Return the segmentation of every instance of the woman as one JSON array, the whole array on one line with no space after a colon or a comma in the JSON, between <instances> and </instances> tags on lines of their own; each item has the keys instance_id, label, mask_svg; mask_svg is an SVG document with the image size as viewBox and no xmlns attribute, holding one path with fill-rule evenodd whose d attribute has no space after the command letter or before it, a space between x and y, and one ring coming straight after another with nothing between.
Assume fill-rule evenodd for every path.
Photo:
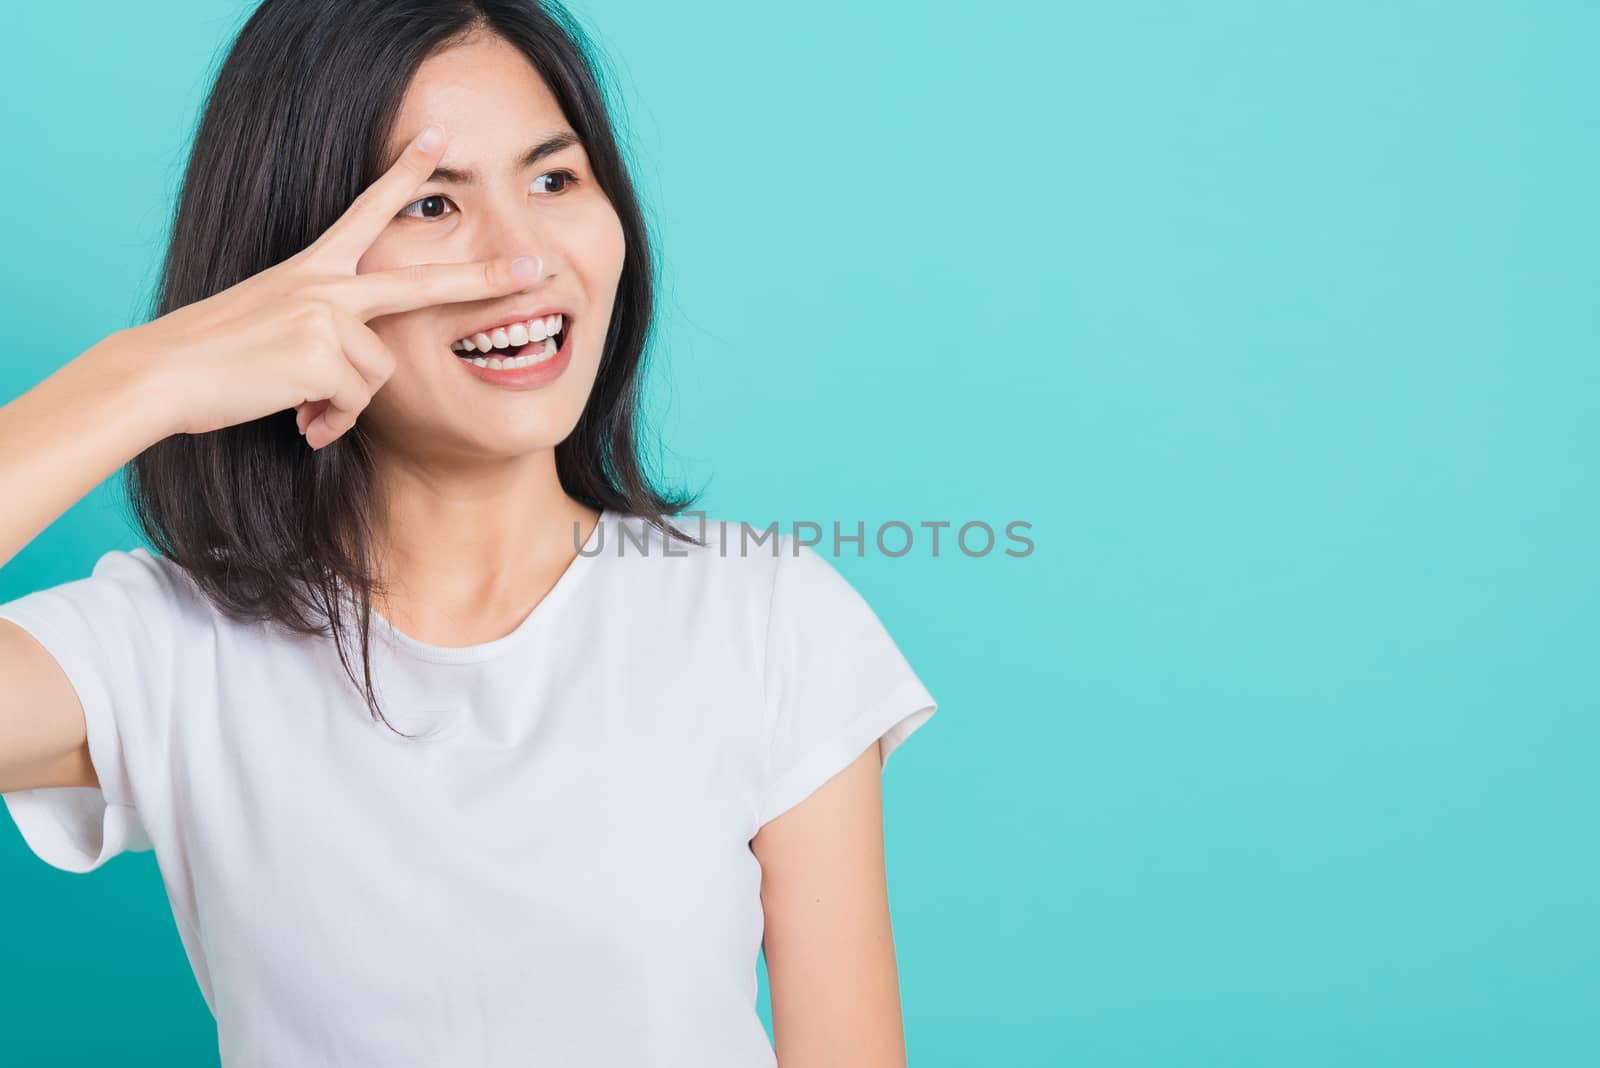
<instances>
[{"instance_id":1,"label":"woman","mask_svg":"<svg viewBox=\"0 0 1600 1068\"><path fill-rule=\"evenodd\" d=\"M53 866L88 872L123 850L152 848L227 1065L894 1065L904 1058L882 854L880 769L936 706L870 609L820 554L792 537L741 547L739 527L682 519L688 501L654 489L639 462L638 387L652 315L652 263L645 229L584 35L561 8L508 0L266 0L241 31L211 92L184 181L155 319L105 339L0 411L1 563L124 463L137 517L158 553L107 551L89 576L0 605L0 788L27 843ZM766 949L777 1058L755 1011L757 953Z\"/></svg>"}]
</instances>

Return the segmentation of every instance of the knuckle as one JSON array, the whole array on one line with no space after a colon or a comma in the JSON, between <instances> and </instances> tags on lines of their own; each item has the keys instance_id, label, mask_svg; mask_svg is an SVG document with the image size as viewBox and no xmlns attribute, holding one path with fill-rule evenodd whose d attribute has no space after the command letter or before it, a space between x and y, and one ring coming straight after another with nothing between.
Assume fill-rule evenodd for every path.
<instances>
[{"instance_id":1,"label":"knuckle","mask_svg":"<svg viewBox=\"0 0 1600 1068\"><path fill-rule=\"evenodd\" d=\"M411 264L406 271L406 285L422 296L434 296L440 292L440 284L443 280L434 265L424 264Z\"/></svg>"},{"instance_id":2,"label":"knuckle","mask_svg":"<svg viewBox=\"0 0 1600 1068\"><path fill-rule=\"evenodd\" d=\"M327 300L319 300L317 304L316 321L320 329L324 329L331 336L337 336L340 311L338 306Z\"/></svg>"},{"instance_id":3,"label":"knuckle","mask_svg":"<svg viewBox=\"0 0 1600 1068\"><path fill-rule=\"evenodd\" d=\"M412 264L403 268L402 285L412 297L431 298L438 294L440 278L427 264Z\"/></svg>"},{"instance_id":4,"label":"knuckle","mask_svg":"<svg viewBox=\"0 0 1600 1068\"><path fill-rule=\"evenodd\" d=\"M333 311L331 305L317 292L304 292L295 307L294 313L298 322L313 327L318 327L325 324L331 326L333 321Z\"/></svg>"},{"instance_id":5,"label":"knuckle","mask_svg":"<svg viewBox=\"0 0 1600 1068\"><path fill-rule=\"evenodd\" d=\"M307 377L308 382L317 383L325 378L325 369L328 365L332 350L325 337L314 335L307 338L305 342L298 347L302 370Z\"/></svg>"},{"instance_id":6,"label":"knuckle","mask_svg":"<svg viewBox=\"0 0 1600 1068\"><path fill-rule=\"evenodd\" d=\"M312 369L320 368L324 361L339 348L338 332L330 313L307 311L301 315L295 335L298 349L303 353L306 365Z\"/></svg>"},{"instance_id":7,"label":"knuckle","mask_svg":"<svg viewBox=\"0 0 1600 1068\"><path fill-rule=\"evenodd\" d=\"M338 346L338 331L333 312L326 304L316 303L303 312L300 319L302 335L311 347L321 350Z\"/></svg>"}]
</instances>

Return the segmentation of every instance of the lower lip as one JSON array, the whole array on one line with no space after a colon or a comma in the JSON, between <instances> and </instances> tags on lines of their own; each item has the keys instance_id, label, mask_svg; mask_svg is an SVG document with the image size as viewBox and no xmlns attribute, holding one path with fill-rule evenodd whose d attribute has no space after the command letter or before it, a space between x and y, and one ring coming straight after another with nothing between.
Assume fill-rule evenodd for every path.
<instances>
[{"instance_id":1,"label":"lower lip","mask_svg":"<svg viewBox=\"0 0 1600 1068\"><path fill-rule=\"evenodd\" d=\"M573 327L569 324L565 330L561 348L550 358L542 362L519 368L497 369L480 367L451 352L451 358L470 374L492 385L508 389L528 389L541 387L556 379L566 368L570 361L570 352L573 342Z\"/></svg>"}]
</instances>

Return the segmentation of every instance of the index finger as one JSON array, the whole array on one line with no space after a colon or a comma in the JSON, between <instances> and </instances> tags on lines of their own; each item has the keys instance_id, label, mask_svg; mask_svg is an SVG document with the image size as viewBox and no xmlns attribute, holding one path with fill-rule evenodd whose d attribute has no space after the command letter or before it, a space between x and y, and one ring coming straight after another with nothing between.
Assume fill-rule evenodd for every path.
<instances>
[{"instance_id":1,"label":"index finger","mask_svg":"<svg viewBox=\"0 0 1600 1068\"><path fill-rule=\"evenodd\" d=\"M354 199L342 215L324 233L317 244L346 258L352 267L429 177L442 154L447 138L441 127L431 124L407 145L393 165Z\"/></svg>"},{"instance_id":2,"label":"index finger","mask_svg":"<svg viewBox=\"0 0 1600 1068\"><path fill-rule=\"evenodd\" d=\"M334 282L328 292L336 295L339 306L349 309L363 322L372 318L434 305L484 300L525 290L542 272L542 259L536 255L449 264L421 264L364 274Z\"/></svg>"}]
</instances>

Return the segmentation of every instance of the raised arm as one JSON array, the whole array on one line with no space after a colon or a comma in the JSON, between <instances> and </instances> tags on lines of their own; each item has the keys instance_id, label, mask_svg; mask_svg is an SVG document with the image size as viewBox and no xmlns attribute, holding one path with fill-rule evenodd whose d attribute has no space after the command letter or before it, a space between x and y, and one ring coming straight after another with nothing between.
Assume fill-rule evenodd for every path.
<instances>
[{"instance_id":1,"label":"raised arm","mask_svg":"<svg viewBox=\"0 0 1600 1068\"><path fill-rule=\"evenodd\" d=\"M145 448L173 432L176 418L150 365L133 360L115 334L66 364L31 390L0 409L0 551L0 568L68 509ZM48 786L97 785L88 757L83 711L73 688L55 659L21 627L0 619L0 792Z\"/></svg>"},{"instance_id":2,"label":"raised arm","mask_svg":"<svg viewBox=\"0 0 1600 1068\"><path fill-rule=\"evenodd\" d=\"M395 357L366 323L376 317L430 305L487 300L522 290L537 273L531 262L508 258L357 273L358 260L433 172L447 143L443 131L430 126L314 242L295 255L221 292L104 339L0 411L0 567L95 486L151 445L175 433L205 433L293 409L309 448L322 448L348 431L395 369ZM82 707L62 667L24 629L0 619L0 792L44 786L95 785Z\"/></svg>"}]
</instances>

